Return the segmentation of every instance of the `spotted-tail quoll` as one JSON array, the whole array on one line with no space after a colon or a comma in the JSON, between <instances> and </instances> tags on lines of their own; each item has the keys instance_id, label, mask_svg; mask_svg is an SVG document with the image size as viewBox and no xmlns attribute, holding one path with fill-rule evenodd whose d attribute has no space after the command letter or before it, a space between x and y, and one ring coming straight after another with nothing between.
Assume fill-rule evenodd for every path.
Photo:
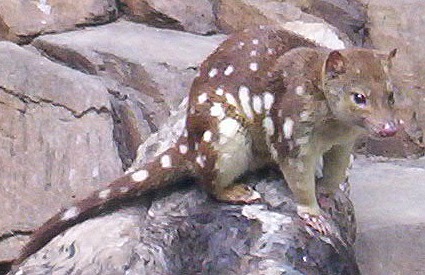
<instances>
[{"instance_id":1,"label":"spotted-tail quoll","mask_svg":"<svg viewBox=\"0 0 425 275\"><path fill-rule=\"evenodd\" d=\"M193 178L216 200L232 203L252 203L261 199L259 193L247 186L236 182L246 171L257 169L270 164L279 167L298 203L297 210L301 220L325 235L330 230L327 221L317 203L315 192L315 166L322 155L324 162L322 184L332 194L344 180L352 147L357 136L365 131L380 137L393 136L397 131L399 125L393 116L393 91L388 72L395 51L388 54L366 49L329 50L290 32L267 27L258 27L232 35L224 42L202 64L199 75L194 81L190 92L185 129L176 144L140 168L110 183L108 187L93 194L70 207L61 211L36 230L30 241L23 249L15 264L20 263L64 230L97 214L108 205L140 195L154 189L161 188L185 178Z\"/></svg>"}]
</instances>

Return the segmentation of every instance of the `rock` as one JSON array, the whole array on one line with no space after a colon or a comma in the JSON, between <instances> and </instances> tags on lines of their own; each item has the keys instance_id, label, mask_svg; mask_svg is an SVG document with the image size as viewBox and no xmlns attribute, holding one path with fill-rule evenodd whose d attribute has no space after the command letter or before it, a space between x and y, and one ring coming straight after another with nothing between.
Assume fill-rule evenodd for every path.
<instances>
[{"instance_id":1,"label":"rock","mask_svg":"<svg viewBox=\"0 0 425 275\"><path fill-rule=\"evenodd\" d=\"M352 44L347 35L341 32L336 28L328 24L324 20L304 12L299 8L290 3L279 1L239 0L221 0L216 3L215 7L218 26L226 33L244 29L248 27L262 25L276 25L300 34L317 42L321 45L334 49L339 49Z\"/></svg>"},{"instance_id":2,"label":"rock","mask_svg":"<svg viewBox=\"0 0 425 275\"><path fill-rule=\"evenodd\" d=\"M298 4L303 11L323 19L327 22L336 27L341 31L348 35L349 38L358 46L362 46L365 38L365 27L367 20L367 15L366 8L359 1L337 0L311 0L307 1L303 0L297 0L294 2L299 2Z\"/></svg>"},{"instance_id":3,"label":"rock","mask_svg":"<svg viewBox=\"0 0 425 275\"><path fill-rule=\"evenodd\" d=\"M421 37L425 36L425 31L421 26L425 24L425 20L422 15L425 11L425 3L419 0L403 1L377 0L375 1L362 0L368 7L367 11L370 21L368 25L369 41L375 48L387 51L397 48L397 54L393 61L393 77L395 82L403 94L407 95L411 101L410 106L405 106L416 112L417 122L420 128L425 129L425 99L423 91L425 87L425 74L424 61L425 51ZM395 150L391 155L398 155ZM414 143L407 146L415 147ZM412 151L421 150L421 148L417 148ZM408 130L410 136L412 131ZM414 128L412 132L417 132ZM417 139L414 135L412 139Z\"/></svg>"},{"instance_id":4,"label":"rock","mask_svg":"<svg viewBox=\"0 0 425 275\"><path fill-rule=\"evenodd\" d=\"M90 76L63 66L59 65L9 42L0 42L0 101L2 105L0 119L0 136L2 140L0 151L0 161L2 168L0 194L1 199L0 212L8 215L2 215L0 226L0 261L14 258L18 252L17 246L21 246L28 232L39 226L62 206L70 203L75 199L80 199L99 187L101 182L105 183L119 176L122 172L112 134L113 126L109 100L110 96L107 89L99 77Z\"/></svg>"},{"instance_id":5,"label":"rock","mask_svg":"<svg viewBox=\"0 0 425 275\"><path fill-rule=\"evenodd\" d=\"M178 30L182 30L194 33L205 34L213 33L217 31L211 2L207 0L120 0L120 7L128 19L137 22L147 23L149 25L164 28L168 28Z\"/></svg>"},{"instance_id":6,"label":"rock","mask_svg":"<svg viewBox=\"0 0 425 275\"><path fill-rule=\"evenodd\" d=\"M424 261L425 241L425 220L424 216L425 208L423 201L425 194L425 186L422 182L425 177L425 158L406 160L386 160L370 158L358 158L354 163L350 178L352 191L352 199L355 207L358 224L358 235L356 243L356 254L361 271L365 274L422 274L425 269Z\"/></svg>"},{"instance_id":7,"label":"rock","mask_svg":"<svg viewBox=\"0 0 425 275\"><path fill-rule=\"evenodd\" d=\"M224 35L205 37L175 31L158 29L124 21L104 26L73 32L56 35L46 35L35 39L32 45L51 58L84 72L101 76L108 80L108 89L116 95L113 101L115 120L123 123L116 123L115 133L116 139L123 142L118 147L126 169L134 159L137 147L146 140L150 133L155 132L160 128L172 110L176 109L183 99L189 92L190 86L197 72L199 64L225 39Z\"/></svg>"},{"instance_id":8,"label":"rock","mask_svg":"<svg viewBox=\"0 0 425 275\"><path fill-rule=\"evenodd\" d=\"M84 0L80 1L66 0L49 0L25 1L3 0L0 3L0 40L5 39L20 43L28 43L34 37L43 33L61 32L83 26L110 22L116 18L117 14L117 9L115 1L111 0Z\"/></svg>"},{"instance_id":9,"label":"rock","mask_svg":"<svg viewBox=\"0 0 425 275\"><path fill-rule=\"evenodd\" d=\"M85 272L93 274L263 274L359 274L356 265L351 245L354 239L355 226L352 206L348 199L340 192L336 199L324 198L321 202L328 205L327 211L332 211L333 217L341 230L342 240L347 243L345 247L335 235L321 239L313 233L308 233L298 220L289 189L273 176L267 180L260 180L256 177L249 179L263 195L266 201L264 204L245 205L232 205L216 202L208 198L206 193L195 187L183 185L167 192L161 191L146 198L143 203L133 202L130 207L111 214L89 220L70 229L63 235L57 237L41 250L32 256L11 274L63 274ZM98 236L94 236L88 232L99 232L98 228L102 229ZM147 210L144 205L150 205Z\"/></svg>"}]
</instances>

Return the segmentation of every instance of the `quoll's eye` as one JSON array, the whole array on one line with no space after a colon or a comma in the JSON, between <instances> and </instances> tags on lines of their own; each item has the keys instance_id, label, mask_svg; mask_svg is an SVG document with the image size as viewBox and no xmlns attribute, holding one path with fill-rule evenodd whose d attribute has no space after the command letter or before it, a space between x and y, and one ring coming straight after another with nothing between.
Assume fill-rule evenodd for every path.
<instances>
[{"instance_id":1,"label":"quoll's eye","mask_svg":"<svg viewBox=\"0 0 425 275\"><path fill-rule=\"evenodd\" d=\"M352 96L353 101L358 105L365 105L367 101L366 96L364 94L358 93L353 93Z\"/></svg>"}]
</instances>

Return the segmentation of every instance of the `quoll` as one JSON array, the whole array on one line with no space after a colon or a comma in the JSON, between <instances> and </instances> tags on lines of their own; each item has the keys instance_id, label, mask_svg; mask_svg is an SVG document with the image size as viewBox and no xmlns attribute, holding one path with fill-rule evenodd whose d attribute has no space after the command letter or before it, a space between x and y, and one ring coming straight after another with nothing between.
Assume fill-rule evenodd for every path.
<instances>
[{"instance_id":1,"label":"quoll","mask_svg":"<svg viewBox=\"0 0 425 275\"><path fill-rule=\"evenodd\" d=\"M166 186L186 177L192 177L217 200L233 203L251 203L260 199L259 193L249 187L234 182L246 171L260 168L266 165L275 165L279 167L298 203L297 212L305 223L324 234L329 233L329 226L316 200L314 171L317 161L323 156L324 162L322 184L332 194L343 181L353 145L357 136L364 132L383 137L393 136L400 126L393 114L394 95L388 71L395 51L385 54L373 50L356 48L333 51L322 47L293 33L268 27L258 27L231 35L201 65L199 76L194 81L190 92L185 129L176 144L142 167L110 183L108 187L98 191L55 215L34 232L30 241L23 249L15 264L20 263L64 230L98 213L108 204L138 196L148 191Z\"/></svg>"}]
</instances>

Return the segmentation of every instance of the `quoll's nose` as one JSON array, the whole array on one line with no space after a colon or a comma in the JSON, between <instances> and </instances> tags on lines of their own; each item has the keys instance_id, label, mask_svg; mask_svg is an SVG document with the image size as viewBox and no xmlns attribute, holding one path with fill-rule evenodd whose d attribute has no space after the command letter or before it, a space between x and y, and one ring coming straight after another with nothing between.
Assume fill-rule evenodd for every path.
<instances>
[{"instance_id":1,"label":"quoll's nose","mask_svg":"<svg viewBox=\"0 0 425 275\"><path fill-rule=\"evenodd\" d=\"M384 124L379 133L381 137L389 137L393 136L397 133L398 129L397 125L393 122L392 121Z\"/></svg>"}]
</instances>

